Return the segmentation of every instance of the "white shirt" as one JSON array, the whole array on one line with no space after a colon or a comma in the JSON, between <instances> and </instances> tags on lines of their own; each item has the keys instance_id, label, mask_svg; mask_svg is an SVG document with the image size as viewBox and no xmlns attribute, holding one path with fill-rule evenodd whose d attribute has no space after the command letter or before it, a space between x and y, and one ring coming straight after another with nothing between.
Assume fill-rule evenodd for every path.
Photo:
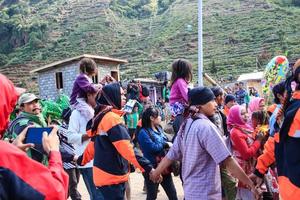
<instances>
[{"instance_id":1,"label":"white shirt","mask_svg":"<svg viewBox=\"0 0 300 200\"><path fill-rule=\"evenodd\" d=\"M86 126L88 122L91 119L88 119L81 114L80 112L75 109L76 110L73 110L71 115L70 118L68 130L68 142L73 145L73 146L75 150L74 152L76 156L79 156L83 154L85 149L90 141L91 140L89 140L82 142L82 135L86 133ZM83 166L79 166L78 168L88 168L93 166L93 160Z\"/></svg>"}]
</instances>

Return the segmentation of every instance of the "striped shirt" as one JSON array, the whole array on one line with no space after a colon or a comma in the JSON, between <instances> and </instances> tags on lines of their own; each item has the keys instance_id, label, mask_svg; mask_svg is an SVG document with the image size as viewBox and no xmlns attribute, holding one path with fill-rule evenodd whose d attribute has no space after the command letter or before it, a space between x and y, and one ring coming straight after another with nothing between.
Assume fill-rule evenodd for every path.
<instances>
[{"instance_id":1,"label":"striped shirt","mask_svg":"<svg viewBox=\"0 0 300 200\"><path fill-rule=\"evenodd\" d=\"M60 144L60 149L64 149L63 150L65 153L74 155L74 147L70 144L67 141L67 135L68 133L67 126L66 124L62 124L64 125L60 126L58 132L59 132ZM66 169L71 169L76 168L76 165L70 162L63 162L63 168Z\"/></svg>"},{"instance_id":2,"label":"striped shirt","mask_svg":"<svg viewBox=\"0 0 300 200\"><path fill-rule=\"evenodd\" d=\"M217 128L206 116L199 114L197 120L188 119L185 129L183 133L179 132L174 142L173 146L167 154L168 159L182 161L182 169L183 185L185 197L186 200L193 199L210 200L215 199L217 200L222 199L221 192L221 185L219 164L231 155L230 154L223 140L218 132Z\"/></svg>"}]
</instances>

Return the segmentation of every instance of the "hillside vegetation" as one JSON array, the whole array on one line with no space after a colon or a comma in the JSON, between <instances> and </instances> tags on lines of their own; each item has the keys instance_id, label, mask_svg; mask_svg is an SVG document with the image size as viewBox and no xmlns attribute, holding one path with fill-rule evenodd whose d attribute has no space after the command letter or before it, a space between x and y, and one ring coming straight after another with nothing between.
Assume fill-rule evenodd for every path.
<instances>
[{"instance_id":1,"label":"hillside vegetation","mask_svg":"<svg viewBox=\"0 0 300 200\"><path fill-rule=\"evenodd\" d=\"M0 67L0 72L8 74L17 83L21 85L31 81L31 77L27 76L30 69L58 60L85 53L95 54L127 59L129 63L121 68L122 78L147 77L153 77L154 72L170 69L170 65L175 58L188 58L193 64L196 73L197 61L197 0L26 0L0 0ZM268 60L279 54L284 54L293 60L300 56L299 32L297 28L300 27L300 13L299 0L204 0L203 16L204 50L204 70L219 79L231 80L241 73L263 69ZM23 73L21 79L19 73Z\"/></svg>"}]
</instances>

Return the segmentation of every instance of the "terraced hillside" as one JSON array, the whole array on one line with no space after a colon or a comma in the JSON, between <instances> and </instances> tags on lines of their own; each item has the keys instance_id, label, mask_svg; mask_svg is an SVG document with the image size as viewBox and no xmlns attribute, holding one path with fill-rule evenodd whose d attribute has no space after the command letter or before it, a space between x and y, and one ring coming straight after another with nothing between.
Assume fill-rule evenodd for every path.
<instances>
[{"instance_id":1,"label":"terraced hillside","mask_svg":"<svg viewBox=\"0 0 300 200\"><path fill-rule=\"evenodd\" d=\"M50 62L85 53L104 55L128 59L129 63L122 67L122 78L145 77L153 77L153 73L163 70L170 69L170 63L176 58L186 58L192 61L196 69L197 63L197 0L180 0L170 1L167 9L160 13L153 12L144 17L134 17L118 12L119 8L126 13L126 6L116 8L111 0L56 0L34 0L29 1L15 0L2 0L2 6L0 6L0 48L7 42L11 43L12 47L0 52L0 72L9 73L18 84L24 84L31 81L33 77L19 76L11 70L23 65L22 72ZM204 24L204 69L218 79L226 79L235 78L238 74L255 70L263 67L272 56L279 54L287 54L289 58L294 59L300 56L299 32L296 27L300 27L300 9L292 6L285 6L270 1L258 0L204 0L203 16ZM13 25L13 38L1 39L4 32L1 29L5 25ZM22 5L26 9L20 14L13 9L13 15L6 10L17 5ZM6 1L15 2L10 5L3 3ZM157 1L151 0L152 3Z\"/></svg>"}]
</instances>

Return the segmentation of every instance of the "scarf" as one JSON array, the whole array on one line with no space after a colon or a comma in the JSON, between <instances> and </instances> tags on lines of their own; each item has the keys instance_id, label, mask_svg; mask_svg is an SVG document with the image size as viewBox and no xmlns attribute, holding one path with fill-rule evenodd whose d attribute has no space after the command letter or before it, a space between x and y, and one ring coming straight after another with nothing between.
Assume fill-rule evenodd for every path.
<instances>
[{"instance_id":1,"label":"scarf","mask_svg":"<svg viewBox=\"0 0 300 200\"><path fill-rule=\"evenodd\" d=\"M28 119L33 122L42 126L43 127L47 127L47 124L42 114L37 115L25 112L22 112L20 115L20 117L23 117Z\"/></svg>"}]
</instances>

